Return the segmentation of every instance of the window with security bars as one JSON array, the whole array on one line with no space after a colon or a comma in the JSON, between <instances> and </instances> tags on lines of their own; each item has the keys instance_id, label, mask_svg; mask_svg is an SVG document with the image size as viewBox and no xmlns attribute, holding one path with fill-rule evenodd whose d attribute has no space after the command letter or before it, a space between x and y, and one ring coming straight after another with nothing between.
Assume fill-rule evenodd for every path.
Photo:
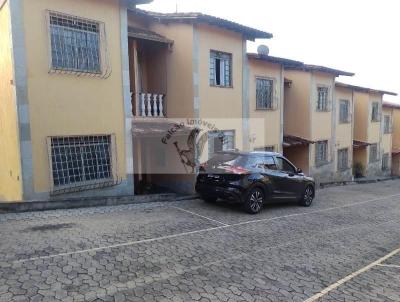
<instances>
[{"instance_id":1,"label":"window with security bars","mask_svg":"<svg viewBox=\"0 0 400 302\"><path fill-rule=\"evenodd\" d=\"M383 153L382 160L382 170L385 171L389 170L390 167L389 164L390 157L388 153L384 154Z\"/></svg>"},{"instance_id":2,"label":"window with security bars","mask_svg":"<svg viewBox=\"0 0 400 302\"><path fill-rule=\"evenodd\" d=\"M49 20L51 43L51 66L53 70L58 70L91 73L101 73L101 61L100 38L100 23L76 17L57 13L49 12Z\"/></svg>"},{"instance_id":3,"label":"window with security bars","mask_svg":"<svg viewBox=\"0 0 400 302\"><path fill-rule=\"evenodd\" d=\"M349 100L340 100L339 107L339 119L340 123L349 123L350 121L350 104Z\"/></svg>"},{"instance_id":4,"label":"window with security bars","mask_svg":"<svg viewBox=\"0 0 400 302\"><path fill-rule=\"evenodd\" d=\"M317 110L320 111L328 111L328 94L329 90L328 87L318 87L317 90L318 95L317 104Z\"/></svg>"},{"instance_id":5,"label":"window with security bars","mask_svg":"<svg viewBox=\"0 0 400 302\"><path fill-rule=\"evenodd\" d=\"M385 115L384 118L384 134L390 134L392 132L391 129L391 119L389 115Z\"/></svg>"},{"instance_id":6,"label":"window with security bars","mask_svg":"<svg viewBox=\"0 0 400 302\"><path fill-rule=\"evenodd\" d=\"M269 152L273 152L275 151L275 147L273 146L267 146L263 147L258 147L254 148L254 151L260 151Z\"/></svg>"},{"instance_id":7,"label":"window with security bars","mask_svg":"<svg viewBox=\"0 0 400 302\"><path fill-rule=\"evenodd\" d=\"M256 109L273 109L274 105L273 99L274 95L273 94L274 82L272 79L256 78Z\"/></svg>"},{"instance_id":8,"label":"window with security bars","mask_svg":"<svg viewBox=\"0 0 400 302\"><path fill-rule=\"evenodd\" d=\"M376 122L380 121L379 102L375 102L373 103L372 104L371 117L371 121Z\"/></svg>"},{"instance_id":9,"label":"window with security bars","mask_svg":"<svg viewBox=\"0 0 400 302\"><path fill-rule=\"evenodd\" d=\"M91 136L69 137L53 137L50 139L51 147L51 159L53 184L55 188L60 187L65 187L94 182L109 181L113 179L112 166L111 136L106 135L102 136Z\"/></svg>"},{"instance_id":10,"label":"window with security bars","mask_svg":"<svg viewBox=\"0 0 400 302\"><path fill-rule=\"evenodd\" d=\"M210 85L214 86L227 87L232 87L232 54L215 51L210 51Z\"/></svg>"},{"instance_id":11,"label":"window with security bars","mask_svg":"<svg viewBox=\"0 0 400 302\"><path fill-rule=\"evenodd\" d=\"M321 165L326 163L328 159L328 141L326 140L324 141L320 141L316 142L315 147L315 151L316 151L315 155L315 159L316 165Z\"/></svg>"},{"instance_id":12,"label":"window with security bars","mask_svg":"<svg viewBox=\"0 0 400 302\"><path fill-rule=\"evenodd\" d=\"M338 163L337 161L338 166L338 170L340 171L348 169L348 150L347 148L345 149L338 150Z\"/></svg>"},{"instance_id":13,"label":"window with security bars","mask_svg":"<svg viewBox=\"0 0 400 302\"><path fill-rule=\"evenodd\" d=\"M375 162L378 160L378 145L376 144L371 144L369 147L369 161L370 163Z\"/></svg>"},{"instance_id":14,"label":"window with security bars","mask_svg":"<svg viewBox=\"0 0 400 302\"><path fill-rule=\"evenodd\" d=\"M235 148L235 131L231 130L227 130L229 131L212 131L208 133L208 140L209 158L210 158L216 153L222 151L227 151L234 150Z\"/></svg>"}]
</instances>

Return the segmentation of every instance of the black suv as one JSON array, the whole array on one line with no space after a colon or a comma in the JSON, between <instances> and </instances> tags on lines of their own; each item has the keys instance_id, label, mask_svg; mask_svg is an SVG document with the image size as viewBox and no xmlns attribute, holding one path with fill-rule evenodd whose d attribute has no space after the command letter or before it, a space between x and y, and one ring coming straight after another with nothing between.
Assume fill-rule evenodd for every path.
<instances>
[{"instance_id":1,"label":"black suv","mask_svg":"<svg viewBox=\"0 0 400 302\"><path fill-rule=\"evenodd\" d=\"M284 157L280 154L272 152L219 152L215 156L205 163L200 166L200 172L197 178L196 185L196 190L205 201L210 202L214 202L219 198L230 200L242 203L247 212L253 214L258 213L262 208L264 202L268 200L297 200L301 206L310 206L315 196L315 183L313 179L304 175L301 170L297 168Z\"/></svg>"}]
</instances>

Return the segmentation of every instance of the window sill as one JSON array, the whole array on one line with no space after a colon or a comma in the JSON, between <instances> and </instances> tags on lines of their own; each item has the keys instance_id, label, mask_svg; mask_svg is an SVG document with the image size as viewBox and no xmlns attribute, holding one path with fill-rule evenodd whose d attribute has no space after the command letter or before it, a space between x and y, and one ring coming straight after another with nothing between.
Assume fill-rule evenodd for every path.
<instances>
[{"instance_id":1,"label":"window sill","mask_svg":"<svg viewBox=\"0 0 400 302\"><path fill-rule=\"evenodd\" d=\"M211 85L210 83L210 87L219 88L228 88L233 89L233 86L232 85L230 86L214 85Z\"/></svg>"},{"instance_id":2,"label":"window sill","mask_svg":"<svg viewBox=\"0 0 400 302\"><path fill-rule=\"evenodd\" d=\"M103 74L102 71L88 71L75 69L71 69L55 68L51 67L53 68L50 68L49 73L55 74L54 73L60 74L64 74L83 75L99 77Z\"/></svg>"},{"instance_id":3,"label":"window sill","mask_svg":"<svg viewBox=\"0 0 400 302\"><path fill-rule=\"evenodd\" d=\"M381 121L379 120L371 120L371 123L379 123Z\"/></svg>"},{"instance_id":4,"label":"window sill","mask_svg":"<svg viewBox=\"0 0 400 302\"><path fill-rule=\"evenodd\" d=\"M275 111L278 109L276 108L256 108L256 111Z\"/></svg>"},{"instance_id":5,"label":"window sill","mask_svg":"<svg viewBox=\"0 0 400 302\"><path fill-rule=\"evenodd\" d=\"M343 125L347 124L351 124L351 121L339 121L339 124L345 124Z\"/></svg>"},{"instance_id":6,"label":"window sill","mask_svg":"<svg viewBox=\"0 0 400 302\"><path fill-rule=\"evenodd\" d=\"M315 113L316 112L323 113L331 112L331 110L330 109L322 110L316 109Z\"/></svg>"}]
</instances>

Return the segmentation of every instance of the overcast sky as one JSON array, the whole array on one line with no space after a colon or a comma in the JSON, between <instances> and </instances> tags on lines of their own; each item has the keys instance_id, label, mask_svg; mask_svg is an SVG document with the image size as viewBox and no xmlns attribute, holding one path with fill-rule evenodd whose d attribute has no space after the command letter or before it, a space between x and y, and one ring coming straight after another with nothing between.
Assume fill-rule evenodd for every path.
<instances>
[{"instance_id":1,"label":"overcast sky","mask_svg":"<svg viewBox=\"0 0 400 302\"><path fill-rule=\"evenodd\" d=\"M177 6L179 12L201 12L230 20L272 33L274 37L268 40L258 40L254 43L249 43L249 51L256 51L256 45L265 44L269 46L271 55L300 60L306 63L322 65L356 73L353 78L340 77L338 81L400 93L400 4L398 0L250 0L243 1L223 0L155 0L151 4L139 6L141 8L161 12L175 12ZM400 102L400 96L396 97L384 96L387 100Z\"/></svg>"}]
</instances>

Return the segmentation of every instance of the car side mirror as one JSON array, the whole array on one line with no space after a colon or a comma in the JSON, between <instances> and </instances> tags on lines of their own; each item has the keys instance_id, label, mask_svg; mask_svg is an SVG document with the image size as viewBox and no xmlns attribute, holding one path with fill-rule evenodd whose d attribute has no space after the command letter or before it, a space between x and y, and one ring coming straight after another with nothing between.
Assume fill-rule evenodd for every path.
<instances>
[{"instance_id":1,"label":"car side mirror","mask_svg":"<svg viewBox=\"0 0 400 302\"><path fill-rule=\"evenodd\" d=\"M299 174L303 173L302 169L298 168L296 170L297 175L298 174Z\"/></svg>"}]
</instances>

